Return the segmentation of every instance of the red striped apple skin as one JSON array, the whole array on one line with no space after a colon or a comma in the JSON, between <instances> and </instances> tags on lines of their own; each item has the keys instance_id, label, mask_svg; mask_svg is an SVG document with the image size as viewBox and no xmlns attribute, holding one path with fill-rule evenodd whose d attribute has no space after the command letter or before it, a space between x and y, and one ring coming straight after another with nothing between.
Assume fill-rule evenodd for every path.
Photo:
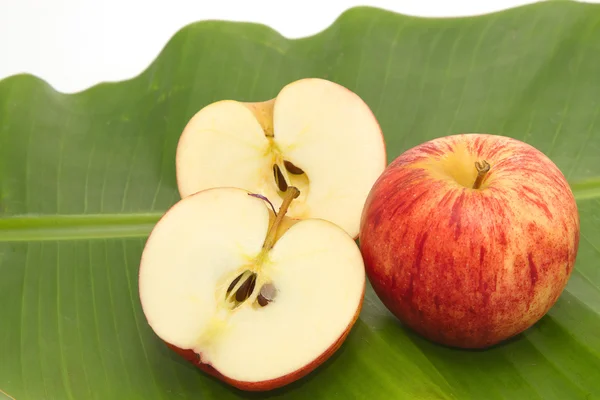
<instances>
[{"instance_id":1,"label":"red striped apple skin","mask_svg":"<svg viewBox=\"0 0 600 400\"><path fill-rule=\"evenodd\" d=\"M566 285L575 263L579 241L579 216L575 199L565 178L556 165L539 150L523 142L502 136L482 134L463 134L434 139L406 151L389 165L374 185L366 201L362 216L359 239L368 277L376 293L384 304L400 321L429 340L452 347L471 348L486 348L519 334L533 325L554 305ZM477 174L474 162L484 160L492 165L480 189L471 188Z\"/></svg>"}]
</instances>

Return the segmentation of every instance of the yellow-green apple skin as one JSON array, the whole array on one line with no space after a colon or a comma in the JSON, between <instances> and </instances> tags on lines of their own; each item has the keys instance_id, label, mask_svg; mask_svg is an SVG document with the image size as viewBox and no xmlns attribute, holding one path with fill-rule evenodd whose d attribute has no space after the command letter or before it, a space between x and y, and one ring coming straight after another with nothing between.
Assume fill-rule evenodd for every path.
<instances>
[{"instance_id":1,"label":"yellow-green apple skin","mask_svg":"<svg viewBox=\"0 0 600 400\"><path fill-rule=\"evenodd\" d=\"M380 300L403 323L429 340L448 346L466 348L486 348L519 334L533 325L554 305L566 285L575 264L579 241L580 223L576 201L568 183L558 167L539 150L523 142L503 136L473 133L437 138L407 150L390 164L372 187L362 213L359 240L369 279ZM478 174L475 163L485 161L491 166L479 189L472 188Z\"/></svg>"}]
</instances>

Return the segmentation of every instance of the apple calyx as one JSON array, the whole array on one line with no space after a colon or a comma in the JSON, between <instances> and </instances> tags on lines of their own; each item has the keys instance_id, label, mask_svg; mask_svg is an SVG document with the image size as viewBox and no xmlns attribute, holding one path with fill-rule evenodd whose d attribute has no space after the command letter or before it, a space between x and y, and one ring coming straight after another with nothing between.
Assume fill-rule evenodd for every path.
<instances>
[{"instance_id":1,"label":"apple calyx","mask_svg":"<svg viewBox=\"0 0 600 400\"><path fill-rule=\"evenodd\" d=\"M477 170L478 174L475 181L473 185L473 189L479 189L481 186L485 177L489 171L491 167L489 163L485 160L484 159L481 163L478 161L475 162L475 166Z\"/></svg>"},{"instance_id":2,"label":"apple calyx","mask_svg":"<svg viewBox=\"0 0 600 400\"><path fill-rule=\"evenodd\" d=\"M253 295L258 279L258 272L251 269L257 270L264 262L268 253L272 248L276 242L278 230L292 201L300 195L300 191L294 186L286 186L285 195L283 202L278 212L275 212L273 205L267 198L261 195L251 194L251 196L260 198L270 204L273 209L275 215L275 219L269 228L260 253L253 262L254 268L245 270L240 274L231 282L226 291L226 302L231 304L232 308L238 307ZM276 289L272 282L265 282L261 286L258 294L255 299L262 308L275 299Z\"/></svg>"}]
</instances>

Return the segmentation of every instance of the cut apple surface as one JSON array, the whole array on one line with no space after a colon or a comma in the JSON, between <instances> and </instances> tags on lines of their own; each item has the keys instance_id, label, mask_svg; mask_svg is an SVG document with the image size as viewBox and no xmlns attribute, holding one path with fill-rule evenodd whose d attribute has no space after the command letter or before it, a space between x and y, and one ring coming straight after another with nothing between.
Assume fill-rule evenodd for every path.
<instances>
[{"instance_id":1,"label":"cut apple surface","mask_svg":"<svg viewBox=\"0 0 600 400\"><path fill-rule=\"evenodd\" d=\"M216 187L238 187L266 196L278 207L288 186L297 186L301 194L288 211L288 216L299 219L320 218L333 222L353 237L358 235L361 211L369 191L387 164L385 145L378 122L368 106L358 95L338 84L323 79L305 78L284 86L275 99L259 103L248 103L231 100L218 101L203 108L189 121L179 140L176 157L177 184L182 198L201 190Z\"/></svg>"},{"instance_id":2,"label":"cut apple surface","mask_svg":"<svg viewBox=\"0 0 600 400\"><path fill-rule=\"evenodd\" d=\"M240 188L217 188L205 190L182 199L167 212L154 228L143 251L139 275L140 296L143 310L150 326L161 339L177 349L192 351L198 358L199 366L238 388L249 390L266 390L282 386L307 374L328 358L342 343L358 316L364 296L365 278L364 266L358 246L345 231L328 221L317 219L295 221L285 216L285 212L294 196L290 193L291 187L277 216L265 201Z\"/></svg>"}]
</instances>

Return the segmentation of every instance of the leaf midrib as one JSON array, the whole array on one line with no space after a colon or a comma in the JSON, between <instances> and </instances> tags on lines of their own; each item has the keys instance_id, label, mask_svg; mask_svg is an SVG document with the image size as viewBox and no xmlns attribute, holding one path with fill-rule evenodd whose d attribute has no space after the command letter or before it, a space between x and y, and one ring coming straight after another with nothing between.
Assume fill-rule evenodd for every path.
<instances>
[{"instance_id":1,"label":"leaf midrib","mask_svg":"<svg viewBox=\"0 0 600 400\"><path fill-rule=\"evenodd\" d=\"M115 238L123 238L146 237L165 212L138 213L104 214L68 214L46 215L19 215L0 218L0 242L45 241L70 240L81 240ZM571 187L577 201L579 202L592 199L600 199L600 177L571 183Z\"/></svg>"},{"instance_id":2,"label":"leaf midrib","mask_svg":"<svg viewBox=\"0 0 600 400\"><path fill-rule=\"evenodd\" d=\"M600 177L595 177L570 183L571 189L573 192L575 197L577 201L592 199L596 199L600 198Z\"/></svg>"},{"instance_id":3,"label":"leaf midrib","mask_svg":"<svg viewBox=\"0 0 600 400\"><path fill-rule=\"evenodd\" d=\"M32 215L14 216L0 219L0 242L41 241L74 240L139 237L144 237L148 235L156 223L165 212L153 212L151 213L104 214L84 214Z\"/></svg>"}]
</instances>

